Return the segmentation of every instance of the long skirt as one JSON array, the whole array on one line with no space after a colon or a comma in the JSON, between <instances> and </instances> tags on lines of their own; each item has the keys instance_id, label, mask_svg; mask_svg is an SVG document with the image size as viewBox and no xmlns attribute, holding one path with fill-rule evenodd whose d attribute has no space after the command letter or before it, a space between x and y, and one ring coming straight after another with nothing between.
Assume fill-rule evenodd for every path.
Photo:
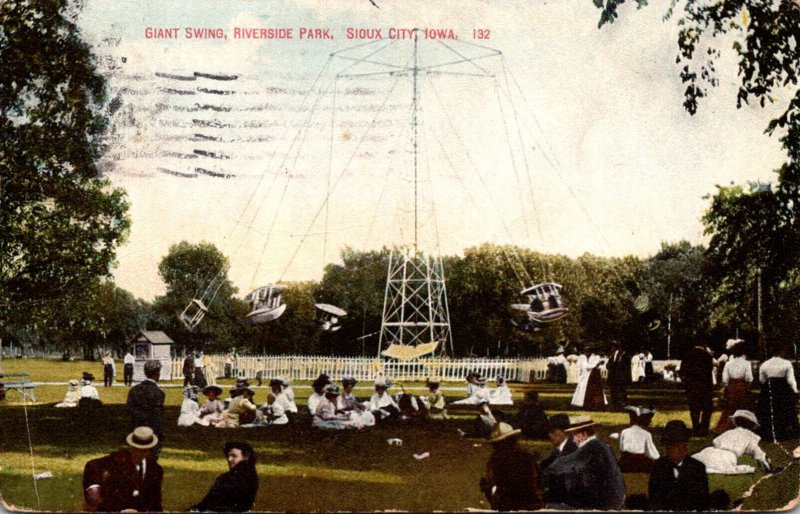
<instances>
[{"instance_id":1,"label":"long skirt","mask_svg":"<svg viewBox=\"0 0 800 514\"><path fill-rule=\"evenodd\" d=\"M714 433L722 433L734 426L729 419L739 409L752 410L752 403L750 399L748 383L743 379L731 379L725 389L724 397L725 403L720 416L719 420L713 429Z\"/></svg>"},{"instance_id":2,"label":"long skirt","mask_svg":"<svg viewBox=\"0 0 800 514\"><path fill-rule=\"evenodd\" d=\"M757 416L760 426L760 434L763 440L771 442L776 441L782 441L800 436L800 423L798 422L796 406L797 402L797 395L789 386L786 378L770 378L767 382L762 384L757 407Z\"/></svg>"},{"instance_id":3,"label":"long skirt","mask_svg":"<svg viewBox=\"0 0 800 514\"><path fill-rule=\"evenodd\" d=\"M596 367L590 371L586 388L583 405L583 408L587 410L604 410L606 403L607 403L603 388L602 380L600 372Z\"/></svg>"}]
</instances>

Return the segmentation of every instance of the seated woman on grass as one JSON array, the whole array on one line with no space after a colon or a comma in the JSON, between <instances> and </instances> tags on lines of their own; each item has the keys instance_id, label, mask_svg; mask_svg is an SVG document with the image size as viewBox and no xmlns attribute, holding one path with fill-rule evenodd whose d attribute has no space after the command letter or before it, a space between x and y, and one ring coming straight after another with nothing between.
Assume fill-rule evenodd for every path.
<instances>
[{"instance_id":1,"label":"seated woman on grass","mask_svg":"<svg viewBox=\"0 0 800 514\"><path fill-rule=\"evenodd\" d=\"M102 405L99 397L99 393L95 386L92 384L94 377L91 373L83 372L79 390L80 395L79 406L82 407L94 407Z\"/></svg>"},{"instance_id":2,"label":"seated woman on grass","mask_svg":"<svg viewBox=\"0 0 800 514\"><path fill-rule=\"evenodd\" d=\"M347 413L340 411L336 408L337 400L340 394L340 388L335 384L329 384L324 387L324 396L318 403L312 422L312 427L323 429L344 429L359 428L362 426L352 421Z\"/></svg>"},{"instance_id":3,"label":"seated woman on grass","mask_svg":"<svg viewBox=\"0 0 800 514\"><path fill-rule=\"evenodd\" d=\"M621 455L618 461L622 473L650 473L656 461L660 456L658 451L653 441L652 434L647 430L655 414L655 409L631 406L627 406L624 410L628 411L630 418L630 426L620 433L619 440Z\"/></svg>"},{"instance_id":4,"label":"seated woman on grass","mask_svg":"<svg viewBox=\"0 0 800 514\"><path fill-rule=\"evenodd\" d=\"M255 412L257 408L251 401L255 393L248 385L243 385L233 390L232 395L235 391L235 395L231 401L228 408L224 413L222 422L216 426L220 428L236 428L243 424L248 424L253 422L255 418Z\"/></svg>"},{"instance_id":5,"label":"seated woman on grass","mask_svg":"<svg viewBox=\"0 0 800 514\"><path fill-rule=\"evenodd\" d=\"M259 426L286 425L290 422L286 409L286 404L285 400L280 400L277 395L272 392L267 395L267 401L261 406L260 406L253 424Z\"/></svg>"},{"instance_id":6,"label":"seated woman on grass","mask_svg":"<svg viewBox=\"0 0 800 514\"><path fill-rule=\"evenodd\" d=\"M756 471L753 466L738 463L738 459L743 455L751 455L765 472L777 472L778 470L771 467L765 453L759 446L760 437L755 433L759 428L758 420L752 412L745 410L738 410L729 418L735 428L728 430L714 439L711 447L707 447L691 456L705 465L707 474L748 474Z\"/></svg>"},{"instance_id":7,"label":"seated woman on grass","mask_svg":"<svg viewBox=\"0 0 800 514\"><path fill-rule=\"evenodd\" d=\"M452 402L451 405L478 405L484 401L488 402L490 398L489 390L486 387L486 378L475 375L468 389L469 396L464 399Z\"/></svg>"},{"instance_id":8,"label":"seated woman on grass","mask_svg":"<svg viewBox=\"0 0 800 514\"><path fill-rule=\"evenodd\" d=\"M221 423L223 419L224 402L218 398L222 393L221 387L215 385L205 387L201 392L208 398L198 413L199 417L197 423L203 426L215 425Z\"/></svg>"},{"instance_id":9,"label":"seated woman on grass","mask_svg":"<svg viewBox=\"0 0 800 514\"><path fill-rule=\"evenodd\" d=\"M513 401L511 392L503 376L497 376L496 381L497 387L489 392L489 403L493 405L513 405Z\"/></svg>"},{"instance_id":10,"label":"seated woman on grass","mask_svg":"<svg viewBox=\"0 0 800 514\"><path fill-rule=\"evenodd\" d=\"M338 411L347 414L349 418L354 424L362 426L371 426L375 425L375 418L371 411L367 408L368 402L360 402L354 395L353 390L357 382L353 377L344 377L342 380L342 390L336 401L336 407Z\"/></svg>"},{"instance_id":11,"label":"seated woman on grass","mask_svg":"<svg viewBox=\"0 0 800 514\"><path fill-rule=\"evenodd\" d=\"M324 397L324 387L331 382L327 374L320 374L311 385L314 392L309 397L307 400L307 407L312 417L315 415L318 404Z\"/></svg>"},{"instance_id":12,"label":"seated woman on grass","mask_svg":"<svg viewBox=\"0 0 800 514\"><path fill-rule=\"evenodd\" d=\"M446 404L444 396L439 389L441 379L437 377L433 378L428 378L426 381L426 385L429 391L428 396L419 396L418 399L424 405L427 410L427 416L431 419L448 419L446 408L445 409Z\"/></svg>"},{"instance_id":13,"label":"seated woman on grass","mask_svg":"<svg viewBox=\"0 0 800 514\"><path fill-rule=\"evenodd\" d=\"M181 405L179 417L177 421L178 426L187 427L192 425L199 421L200 417L200 408L198 402L198 390L197 386L186 386L183 392L184 398Z\"/></svg>"},{"instance_id":14,"label":"seated woman on grass","mask_svg":"<svg viewBox=\"0 0 800 514\"><path fill-rule=\"evenodd\" d=\"M370 397L369 408L377 422L383 422L387 420L399 417L400 411L399 407L395 401L388 392L388 388L391 387L391 382L380 378L374 381L375 393Z\"/></svg>"},{"instance_id":15,"label":"seated woman on grass","mask_svg":"<svg viewBox=\"0 0 800 514\"><path fill-rule=\"evenodd\" d=\"M70 408L77 407L80 397L80 393L78 390L79 383L76 379L71 379L68 384L68 390L65 396L64 401L55 405L55 407L60 408Z\"/></svg>"}]
</instances>

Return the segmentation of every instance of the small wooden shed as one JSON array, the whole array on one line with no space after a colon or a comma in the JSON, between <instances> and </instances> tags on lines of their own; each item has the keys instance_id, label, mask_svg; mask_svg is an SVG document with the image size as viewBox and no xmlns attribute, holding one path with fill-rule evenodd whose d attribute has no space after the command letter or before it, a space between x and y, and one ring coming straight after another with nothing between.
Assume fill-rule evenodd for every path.
<instances>
[{"instance_id":1,"label":"small wooden shed","mask_svg":"<svg viewBox=\"0 0 800 514\"><path fill-rule=\"evenodd\" d=\"M161 361L162 366L161 369L160 380L171 380L171 348L174 343L163 331L141 331L133 341L133 354L135 357L133 380L138 381L144 380L144 365L147 360L154 359Z\"/></svg>"}]
</instances>

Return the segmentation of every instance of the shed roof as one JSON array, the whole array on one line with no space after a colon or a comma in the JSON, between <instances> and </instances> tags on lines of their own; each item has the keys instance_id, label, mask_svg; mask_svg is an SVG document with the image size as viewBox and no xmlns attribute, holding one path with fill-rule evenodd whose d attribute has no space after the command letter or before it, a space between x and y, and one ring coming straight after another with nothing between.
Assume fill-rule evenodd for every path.
<instances>
[{"instance_id":1,"label":"shed roof","mask_svg":"<svg viewBox=\"0 0 800 514\"><path fill-rule=\"evenodd\" d=\"M151 343L156 344L174 344L174 341L162 331L141 331L136 338L137 341L146 340Z\"/></svg>"}]
</instances>

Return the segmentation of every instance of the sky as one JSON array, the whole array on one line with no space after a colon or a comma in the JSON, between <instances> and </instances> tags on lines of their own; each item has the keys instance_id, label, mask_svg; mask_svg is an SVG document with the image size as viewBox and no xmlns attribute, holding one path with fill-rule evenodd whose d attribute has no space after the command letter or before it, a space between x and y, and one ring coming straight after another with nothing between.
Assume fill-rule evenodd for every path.
<instances>
[{"instance_id":1,"label":"sky","mask_svg":"<svg viewBox=\"0 0 800 514\"><path fill-rule=\"evenodd\" d=\"M664 242L705 242L701 218L717 185L775 179L772 171L784 161L777 137L764 135L764 128L781 106L736 108L736 64L729 38L716 42L724 54L717 66L720 82L692 117L682 107L684 86L677 75L677 20L664 21L662 8L623 6L619 21L598 30L599 12L590 0L560 0L556 2L404 1L349 2L217 0L182 2L88 0L78 23L101 60L114 99L103 172L129 195L132 228L127 242L119 248L116 284L149 301L165 291L156 267L171 245L182 241L214 243L231 261L229 275L242 294L267 283L320 278L325 263L336 262L343 246L364 250L417 243L425 252L452 255L483 242L511 243L547 253L649 256ZM458 40L421 38L417 46L416 137L414 131L413 41L389 39L390 29L450 29ZM234 39L235 29L292 29L293 39L272 40ZM302 28L328 32L334 39L299 39ZM380 29L380 40L347 39L348 27L372 35ZM187 39L187 29L204 29L221 39ZM178 38L145 38L151 32Z\"/></svg>"}]
</instances>

